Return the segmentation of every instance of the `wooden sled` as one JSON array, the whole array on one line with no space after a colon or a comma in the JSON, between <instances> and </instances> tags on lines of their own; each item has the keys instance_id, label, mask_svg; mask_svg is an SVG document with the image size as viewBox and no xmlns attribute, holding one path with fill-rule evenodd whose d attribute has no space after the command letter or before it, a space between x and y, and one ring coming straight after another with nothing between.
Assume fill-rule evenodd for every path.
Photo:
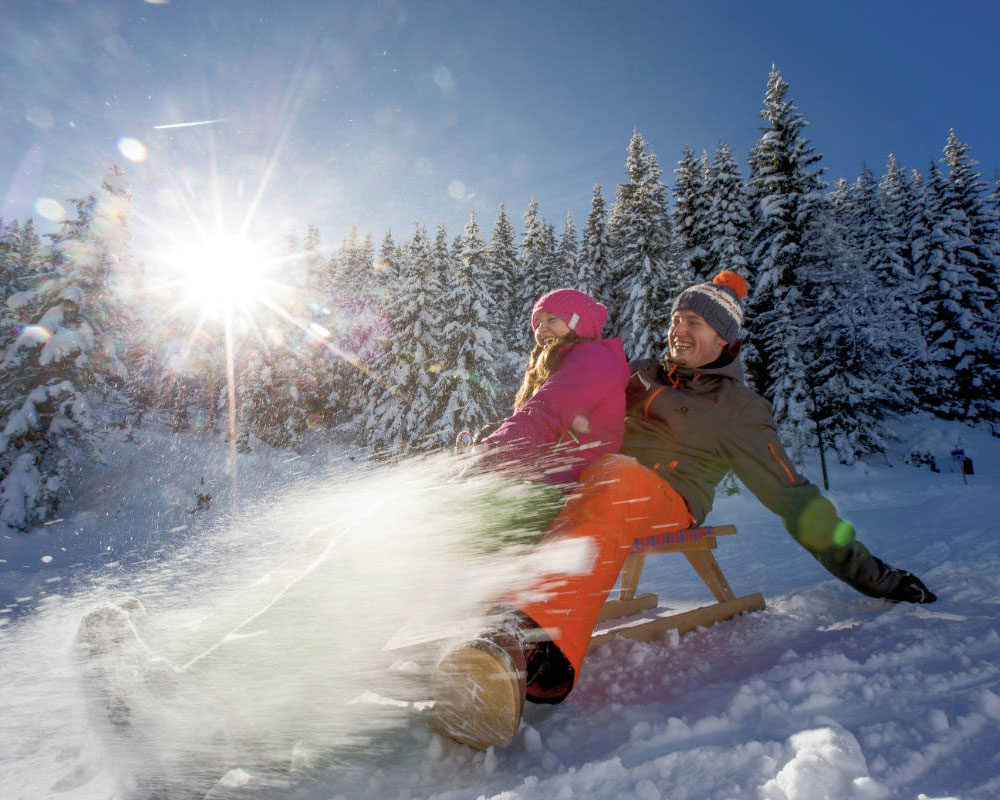
<instances>
[{"instance_id":1,"label":"wooden sled","mask_svg":"<svg viewBox=\"0 0 1000 800\"><path fill-rule=\"evenodd\" d=\"M622 568L617 597L607 601L601 609L588 652L618 636L646 642L664 638L671 629L682 633L731 618L743 612L763 609L765 605L762 593L736 597L711 551L717 547L716 536L737 534L736 525L697 527L636 541ZM659 597L654 593L635 594L647 555L676 552L683 554L716 598L715 603L679 613L665 613L668 609L659 609Z\"/></svg>"}]
</instances>

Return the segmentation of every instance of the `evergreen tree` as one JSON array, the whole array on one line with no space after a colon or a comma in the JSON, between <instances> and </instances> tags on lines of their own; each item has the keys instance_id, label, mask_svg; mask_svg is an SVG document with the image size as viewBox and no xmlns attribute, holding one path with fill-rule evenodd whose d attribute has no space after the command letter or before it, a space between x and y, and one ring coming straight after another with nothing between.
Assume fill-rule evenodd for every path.
<instances>
[{"instance_id":1,"label":"evergreen tree","mask_svg":"<svg viewBox=\"0 0 1000 800\"><path fill-rule=\"evenodd\" d=\"M610 308L610 288L607 284L610 269L609 262L609 245L607 229L607 217L601 185L594 185L591 208L583 234L583 250L577 278L577 285L580 290L590 295Z\"/></svg>"},{"instance_id":2,"label":"evergreen tree","mask_svg":"<svg viewBox=\"0 0 1000 800\"><path fill-rule=\"evenodd\" d=\"M397 335L392 337L385 355L381 360L371 396L371 410L365 421L366 441L378 458L397 457L426 446L420 431L420 415L432 402L435 372L431 370L440 322L433 298L427 297L428 289L437 290L437 285L432 253L426 230L418 225L413 238L399 253L397 281L393 284L392 301L387 311L390 325Z\"/></svg>"},{"instance_id":3,"label":"evergreen tree","mask_svg":"<svg viewBox=\"0 0 1000 800\"><path fill-rule=\"evenodd\" d=\"M745 253L749 231L749 215L745 191L738 165L729 147L723 143L718 146L709 167L705 190L708 200L708 271L700 276L700 280L709 280L719 270L728 270L745 277L749 271Z\"/></svg>"},{"instance_id":4,"label":"evergreen tree","mask_svg":"<svg viewBox=\"0 0 1000 800\"><path fill-rule=\"evenodd\" d=\"M492 232L487 258L488 264L488 281L491 295L498 300L499 320L498 333L504 336L509 346L520 342L521 337L512 335L512 331L516 330L520 321L517 316L520 311L520 305L508 301L514 294L515 286L518 282L520 269L514 231L506 212L505 206L502 202L499 207L498 216Z\"/></svg>"},{"instance_id":5,"label":"evergreen tree","mask_svg":"<svg viewBox=\"0 0 1000 800\"><path fill-rule=\"evenodd\" d=\"M988 198L991 204L994 214L995 219L1000 220L1000 170L996 170L994 173L994 180L993 189Z\"/></svg>"},{"instance_id":6,"label":"evergreen tree","mask_svg":"<svg viewBox=\"0 0 1000 800\"><path fill-rule=\"evenodd\" d=\"M346 411L352 416L365 413L366 387L365 370L358 367L375 361L381 353L380 339L385 333L385 326L379 310L378 291L374 270L374 247L370 235L361 238L353 225L350 232L338 248L337 263L337 283L332 300L335 316L340 323L333 343L348 356L339 365L340 398Z\"/></svg>"},{"instance_id":7,"label":"evergreen tree","mask_svg":"<svg viewBox=\"0 0 1000 800\"><path fill-rule=\"evenodd\" d=\"M675 268L670 259L670 224L666 201L666 188L661 179L662 174L656 157L648 148L642 136L636 130L629 144L626 165L629 181L619 186L609 220L608 228L614 254L614 265L611 271L613 285L606 288L603 294L613 301L609 308L609 329L619 331L627 353L632 353L633 339L643 335L642 329L666 330L670 300L684 287L691 283L690 276ZM631 301L641 293L648 293L648 300L638 314ZM634 289L633 285L640 280L650 282L646 288ZM628 298L624 304L614 302L619 297Z\"/></svg>"},{"instance_id":8,"label":"evergreen tree","mask_svg":"<svg viewBox=\"0 0 1000 800\"><path fill-rule=\"evenodd\" d=\"M855 254L864 277L865 301L872 314L871 325L877 324L878 334L886 343L886 353L880 370L888 382L896 386L898 399L911 399L912 367L922 351L919 342L915 343L911 332L919 330L915 307L915 284L907 262L907 243L900 228L902 188L897 182L901 175L891 159L886 169L894 171L893 177L878 182L870 169L864 167L853 188L853 228L857 233ZM881 187L887 184L893 194L887 195Z\"/></svg>"},{"instance_id":9,"label":"evergreen tree","mask_svg":"<svg viewBox=\"0 0 1000 800\"><path fill-rule=\"evenodd\" d=\"M887 446L883 432L885 418L900 410L910 399L907 387L895 378L893 346L899 339L898 321L887 308L886 289L880 282L877 263L859 258L848 244L848 234L833 212L819 217L808 239L802 261L812 264L811 282L816 286L814 306L803 309L801 324L811 332L801 343L799 352L805 364L805 421L798 426L801 447L814 442L804 434L814 432L821 449L832 449L841 463L850 464L865 455L885 452Z\"/></svg>"},{"instance_id":10,"label":"evergreen tree","mask_svg":"<svg viewBox=\"0 0 1000 800\"><path fill-rule=\"evenodd\" d=\"M6 348L0 368L10 390L11 406L4 409L3 427L0 431L0 522L23 531L50 518L66 488L70 471L85 458L97 459L108 415L108 403L124 405L121 389L127 376L116 347L122 316L116 297L109 289L114 273L128 261L129 236L127 218L131 198L122 172L113 166L103 180L100 192L75 201L76 217L63 223L62 231L51 237L51 269L35 285L9 299L20 312L34 321Z\"/></svg>"},{"instance_id":11,"label":"evergreen tree","mask_svg":"<svg viewBox=\"0 0 1000 800\"><path fill-rule=\"evenodd\" d=\"M983 293L964 253L969 241L969 220L957 205L955 195L938 166L932 163L923 186L926 234L917 244L918 296L927 350L923 373L916 382L917 395L923 407L947 419L975 420L980 412L977 406L983 393L982 351L989 347L989 328L985 332L979 325L988 315Z\"/></svg>"},{"instance_id":12,"label":"evergreen tree","mask_svg":"<svg viewBox=\"0 0 1000 800\"><path fill-rule=\"evenodd\" d=\"M628 306L632 311L632 329L634 333L628 351L629 358L633 360L661 356L666 348L666 333L669 326L668 314L665 312L664 297L660 287L662 276L655 267L653 261L647 255L644 259L642 268L631 286Z\"/></svg>"},{"instance_id":13,"label":"evergreen tree","mask_svg":"<svg viewBox=\"0 0 1000 800\"><path fill-rule=\"evenodd\" d=\"M750 154L751 263L754 274L749 282L748 317L750 335L744 353L759 392L772 402L775 417L793 454L812 444L807 377L807 355L819 352L821 344L803 312L816 306L821 285L819 278L823 264L834 260L834 254L822 252L829 228L825 214L832 212L822 194L820 158L802 131L808 124L787 95L789 87L775 67L771 68L761 116L766 123Z\"/></svg>"},{"instance_id":14,"label":"evergreen tree","mask_svg":"<svg viewBox=\"0 0 1000 800\"><path fill-rule=\"evenodd\" d=\"M707 176L704 164L695 155L690 145L686 145L681 158L675 170L673 218L673 228L674 260L683 274L690 275L693 281L698 282L710 279L713 267L709 261L709 202L706 187Z\"/></svg>"},{"instance_id":15,"label":"evergreen tree","mask_svg":"<svg viewBox=\"0 0 1000 800\"><path fill-rule=\"evenodd\" d=\"M37 282L44 267L40 251L41 244L38 236L35 232L33 220L29 218L25 223L19 225L16 220L8 225L0 218L0 354L12 343L20 328L28 322L15 309L8 306L7 301L12 295L25 290Z\"/></svg>"},{"instance_id":16,"label":"evergreen tree","mask_svg":"<svg viewBox=\"0 0 1000 800\"><path fill-rule=\"evenodd\" d=\"M554 225L546 222L543 228L543 246L541 262L543 267L542 278L539 283L535 300L543 294L557 288L565 287L558 244Z\"/></svg>"},{"instance_id":17,"label":"evergreen tree","mask_svg":"<svg viewBox=\"0 0 1000 800\"><path fill-rule=\"evenodd\" d=\"M519 303L511 303L510 298L514 296L513 287L518 280L521 272L514 232L506 213L504 204L501 203L497 220L494 227L487 255L488 268L487 272L490 295L495 301L493 314L497 322L494 332L497 337L498 356L497 373L503 386L510 386L518 380L522 360L521 351L523 345L525 321L520 316L521 307Z\"/></svg>"},{"instance_id":18,"label":"evergreen tree","mask_svg":"<svg viewBox=\"0 0 1000 800\"><path fill-rule=\"evenodd\" d=\"M942 161L949 169L946 208L952 218L957 239L954 254L957 269L969 275L976 282L978 290L975 301L968 297L971 329L961 344L956 343L956 349L961 347L964 357L973 360L975 376L967 390L971 393L967 415L971 421L984 420L994 422L1000 419L1000 401L993 390L1000 387L1000 293L997 283L1000 272L1000 242L997 237L996 221L987 204L985 186L975 168L978 164L969 154L970 146L960 141L953 128L949 133Z\"/></svg>"},{"instance_id":19,"label":"evergreen tree","mask_svg":"<svg viewBox=\"0 0 1000 800\"><path fill-rule=\"evenodd\" d=\"M433 403L429 405L426 420L432 421L433 428L425 431L429 441L439 446L451 446L458 432L463 430L476 431L486 423L498 419L502 414L499 398L500 385L494 372L495 345L492 333L493 326L484 299L489 294L483 280L486 253L473 212L464 232L462 252L445 290L443 306L450 310L441 337L445 367L436 384Z\"/></svg>"},{"instance_id":20,"label":"evergreen tree","mask_svg":"<svg viewBox=\"0 0 1000 800\"><path fill-rule=\"evenodd\" d=\"M578 237L572 213L568 211L562 235L559 242L558 253L558 261L560 269L558 279L553 281L552 289L565 287L577 288L577 279L580 258Z\"/></svg>"},{"instance_id":21,"label":"evergreen tree","mask_svg":"<svg viewBox=\"0 0 1000 800\"><path fill-rule=\"evenodd\" d=\"M313 299L307 288L314 279L314 272L319 262L319 231L311 225L303 245L293 233L288 237L282 257L278 261L283 267L281 278L273 283L271 300L281 312L264 314L250 321L235 347L237 381L236 386L238 435L237 444L244 451L250 450L254 439L274 447L298 447L308 426L323 418L324 375L320 368L323 362L316 349L317 343L326 339L312 323ZM209 382L206 411L215 411L221 383Z\"/></svg>"},{"instance_id":22,"label":"evergreen tree","mask_svg":"<svg viewBox=\"0 0 1000 800\"><path fill-rule=\"evenodd\" d=\"M514 342L514 349L518 352L527 352L532 344L530 324L525 325L525 320L530 320L532 308L539 297L553 288L550 283L552 276L552 265L555 260L554 237L545 220L540 217L537 201L532 197L528 208L522 218L522 240L520 250L520 260L523 280L519 294L519 311L513 323L520 338Z\"/></svg>"}]
</instances>

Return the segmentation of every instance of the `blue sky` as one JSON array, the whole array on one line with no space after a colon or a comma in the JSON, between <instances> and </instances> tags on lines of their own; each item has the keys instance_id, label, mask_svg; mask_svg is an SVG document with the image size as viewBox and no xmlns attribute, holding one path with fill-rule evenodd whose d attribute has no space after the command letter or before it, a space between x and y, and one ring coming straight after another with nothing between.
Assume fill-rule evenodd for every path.
<instances>
[{"instance_id":1,"label":"blue sky","mask_svg":"<svg viewBox=\"0 0 1000 800\"><path fill-rule=\"evenodd\" d=\"M969 144L988 180L1000 164L1000 120L994 51L1000 36L1000 7L992 2L769 2L480 2L476 0L365 2L223 0L5 1L0 39L0 103L3 113L0 212L7 220L34 215L43 231L67 199L93 190L111 161L125 168L134 190L136 247L185 238L201 224L234 232L242 226L257 240L316 222L329 246L340 240L353 223L379 240L389 228L399 240L411 234L414 220L458 234L473 209L487 239L501 201L517 223L533 195L559 232L569 210L582 230L595 183L601 184L609 204L624 173L625 146L636 127L658 156L669 184L684 145L711 150L725 140L742 163L756 136L768 72L773 62L783 72L830 178L855 178L864 162L880 172L890 151L909 169L939 158L950 126ZM201 126L157 127L208 121Z\"/></svg>"}]
</instances>

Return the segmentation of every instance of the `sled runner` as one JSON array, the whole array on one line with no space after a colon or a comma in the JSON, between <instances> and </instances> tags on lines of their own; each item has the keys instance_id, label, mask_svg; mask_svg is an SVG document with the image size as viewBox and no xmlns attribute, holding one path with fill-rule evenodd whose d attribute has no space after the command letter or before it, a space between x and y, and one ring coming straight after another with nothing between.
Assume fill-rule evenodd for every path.
<instances>
[{"instance_id":1,"label":"sled runner","mask_svg":"<svg viewBox=\"0 0 1000 800\"><path fill-rule=\"evenodd\" d=\"M636 540L622 568L617 597L606 602L600 612L588 653L618 635L639 641L652 641L664 638L671 629L683 633L700 626L708 626L733 617L743 612L763 609L765 605L762 593L736 597L711 551L717 547L716 536L737 534L736 525L697 527ZM682 553L715 597L715 603L679 613L667 613L669 609L659 609L659 597L653 593L636 594L646 556L660 553Z\"/></svg>"}]
</instances>

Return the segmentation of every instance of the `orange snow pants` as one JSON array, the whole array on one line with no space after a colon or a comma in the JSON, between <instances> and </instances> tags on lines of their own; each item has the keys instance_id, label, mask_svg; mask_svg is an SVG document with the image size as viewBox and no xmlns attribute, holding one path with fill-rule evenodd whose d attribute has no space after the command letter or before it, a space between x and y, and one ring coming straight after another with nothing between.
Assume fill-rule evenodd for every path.
<instances>
[{"instance_id":1,"label":"orange snow pants","mask_svg":"<svg viewBox=\"0 0 1000 800\"><path fill-rule=\"evenodd\" d=\"M593 559L589 570L579 574L548 574L537 584L524 590L512 590L507 600L536 622L559 648L573 666L575 685L600 609L617 579L629 550L637 537L690 527L694 521L685 500L663 479L631 457L616 454L601 457L581 472L579 489L570 495L542 542L583 537L591 539Z\"/></svg>"}]
</instances>

